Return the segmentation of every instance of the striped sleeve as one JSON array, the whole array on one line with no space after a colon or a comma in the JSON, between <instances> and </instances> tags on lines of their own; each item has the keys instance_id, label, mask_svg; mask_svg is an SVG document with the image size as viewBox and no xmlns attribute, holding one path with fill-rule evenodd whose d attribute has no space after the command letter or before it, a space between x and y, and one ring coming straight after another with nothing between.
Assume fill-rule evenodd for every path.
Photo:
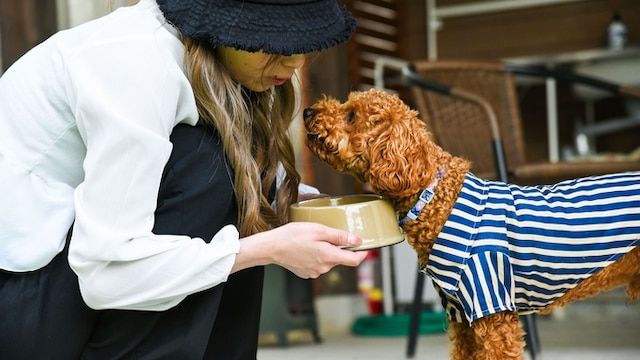
<instances>
[{"instance_id":1,"label":"striped sleeve","mask_svg":"<svg viewBox=\"0 0 640 360\"><path fill-rule=\"evenodd\" d=\"M484 316L502 311L516 311L513 301L515 293L515 285L512 268L507 255L499 252L485 252L472 256L467 264L461 277L458 295L467 321L470 323Z\"/></svg>"}]
</instances>

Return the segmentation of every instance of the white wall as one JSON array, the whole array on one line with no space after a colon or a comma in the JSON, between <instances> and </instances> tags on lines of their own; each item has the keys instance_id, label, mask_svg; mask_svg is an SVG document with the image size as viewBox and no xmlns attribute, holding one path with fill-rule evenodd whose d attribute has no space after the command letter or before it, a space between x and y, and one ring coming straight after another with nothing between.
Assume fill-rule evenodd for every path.
<instances>
[{"instance_id":1,"label":"white wall","mask_svg":"<svg viewBox=\"0 0 640 360\"><path fill-rule=\"evenodd\" d=\"M134 3L137 1L127 0L57 0L57 5L58 25L59 29L69 28L104 15L114 8L126 4Z\"/></svg>"}]
</instances>

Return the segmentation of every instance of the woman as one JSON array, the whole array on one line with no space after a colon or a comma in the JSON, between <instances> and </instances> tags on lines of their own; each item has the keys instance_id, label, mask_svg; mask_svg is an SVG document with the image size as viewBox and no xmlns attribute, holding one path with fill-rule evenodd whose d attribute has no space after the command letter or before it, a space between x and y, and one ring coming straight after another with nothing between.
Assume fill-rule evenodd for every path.
<instances>
[{"instance_id":1,"label":"woman","mask_svg":"<svg viewBox=\"0 0 640 360\"><path fill-rule=\"evenodd\" d=\"M286 132L293 117L296 101L292 78L304 62L304 54L323 50L347 40L355 25L353 18L333 0L157 0L141 0L137 5L119 9L102 18L55 35L18 60L0 79L0 295L0 353L9 358L49 358L106 357L101 349L132 349L109 357L176 358L172 350L155 354L163 339L176 337L161 329L177 332L184 319L179 310L191 301L214 302L198 297L212 293L232 275L243 275L264 264L278 264L305 278L318 276L338 264L357 266L366 254L342 250L339 246L359 244L361 240L347 233L316 224L298 223L284 224L289 204L296 200L299 178ZM185 192L168 191L175 183L169 180L174 165L195 151L182 147L205 142L213 155L217 145L224 156L199 165L219 166L220 171L206 174L213 180L233 176L229 183L186 198ZM172 155L171 131L197 125L201 135L173 134L176 148ZM214 220L208 218L223 204L231 205ZM124 338L138 334L142 339L123 344ZM173 314L148 322L149 314ZM171 226L179 212L186 222ZM145 317L129 328L131 316ZM188 221L203 225L202 231L195 231ZM181 347L191 346L187 335Z\"/></svg>"}]
</instances>

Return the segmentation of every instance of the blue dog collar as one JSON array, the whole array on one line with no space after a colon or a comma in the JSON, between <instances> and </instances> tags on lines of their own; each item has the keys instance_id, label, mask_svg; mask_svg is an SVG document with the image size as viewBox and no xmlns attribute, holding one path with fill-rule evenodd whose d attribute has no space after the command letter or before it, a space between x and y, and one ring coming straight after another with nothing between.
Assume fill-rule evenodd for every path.
<instances>
[{"instance_id":1,"label":"blue dog collar","mask_svg":"<svg viewBox=\"0 0 640 360\"><path fill-rule=\"evenodd\" d=\"M434 182L430 184L427 188L422 191L418 199L413 207L399 223L402 227L408 221L417 219L418 216L426 205L432 200L435 194L435 188L440 180L441 180L445 172L444 169L440 169L437 174Z\"/></svg>"}]
</instances>

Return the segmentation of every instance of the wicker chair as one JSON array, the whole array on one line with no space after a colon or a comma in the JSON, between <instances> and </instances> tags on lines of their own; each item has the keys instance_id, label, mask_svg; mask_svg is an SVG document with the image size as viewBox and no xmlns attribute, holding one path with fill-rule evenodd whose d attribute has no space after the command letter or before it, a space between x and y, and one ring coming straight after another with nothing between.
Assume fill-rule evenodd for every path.
<instances>
[{"instance_id":1,"label":"wicker chair","mask_svg":"<svg viewBox=\"0 0 640 360\"><path fill-rule=\"evenodd\" d=\"M640 90L618 87L593 79L567 76L567 73L527 72L526 68L509 67L500 62L440 61L417 61L412 64L415 74L434 81L451 86L454 91L458 89L467 91L486 100L494 110L498 125L497 134L488 126L487 111L477 104L454 96L443 95L415 86L411 87L414 99L424 121L428 124L438 144L451 153L472 160L472 170L476 175L491 179L499 179L493 157L487 155L491 153L490 145L497 135L503 144L508 176L508 181L522 185L553 183L563 180L577 177L633 170L640 170L640 161L608 161L550 162L528 163L525 153L526 146L522 126L518 100L513 76L513 72L542 76L554 76L562 80L572 81L577 80L590 86L603 87L622 96L640 98Z\"/></svg>"}]
</instances>

